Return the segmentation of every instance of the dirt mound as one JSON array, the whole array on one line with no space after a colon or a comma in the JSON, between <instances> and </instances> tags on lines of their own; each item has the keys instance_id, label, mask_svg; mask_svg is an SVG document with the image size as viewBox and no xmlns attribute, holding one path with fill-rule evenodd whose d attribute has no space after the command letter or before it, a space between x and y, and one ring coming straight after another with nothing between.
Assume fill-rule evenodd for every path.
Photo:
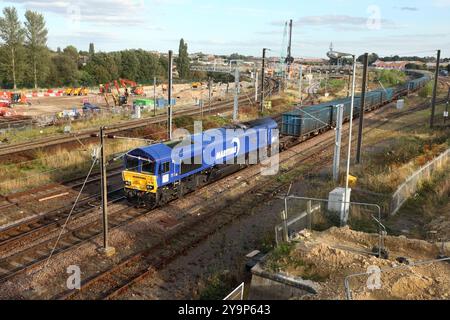
<instances>
[{"instance_id":1,"label":"dirt mound","mask_svg":"<svg viewBox=\"0 0 450 320\"><path fill-rule=\"evenodd\" d=\"M292 251L289 258L289 264L284 266L283 271L292 276L316 280L320 289L318 295L311 296L307 299L346 299L344 281L347 276L355 274L365 273L378 268L382 271L379 279L374 275L368 274L350 278L349 283L353 299L361 300L398 299L419 300L450 299L450 263L442 262L416 266L409 265L436 259L440 252L438 245L419 240L410 240L405 237L385 237L385 244L389 254L389 259L379 259L371 254L373 247L378 245L378 235L352 231L348 228L333 228L325 232L302 233L298 238L299 242ZM450 255L449 251L444 253Z\"/></svg>"}]
</instances>

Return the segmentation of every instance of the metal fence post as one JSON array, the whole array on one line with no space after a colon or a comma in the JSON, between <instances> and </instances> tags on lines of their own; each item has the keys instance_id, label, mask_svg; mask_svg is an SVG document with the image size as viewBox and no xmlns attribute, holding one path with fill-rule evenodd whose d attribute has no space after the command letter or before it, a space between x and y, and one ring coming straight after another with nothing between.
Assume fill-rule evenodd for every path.
<instances>
[{"instance_id":1,"label":"metal fence post","mask_svg":"<svg viewBox=\"0 0 450 320\"><path fill-rule=\"evenodd\" d=\"M310 200L308 201L307 202L307 206L308 222L308 226L309 230L312 230L312 201Z\"/></svg>"},{"instance_id":2,"label":"metal fence post","mask_svg":"<svg viewBox=\"0 0 450 320\"><path fill-rule=\"evenodd\" d=\"M281 216L283 228L283 241L288 242L289 242L288 228L287 219L287 213L284 209L281 213Z\"/></svg>"}]
</instances>

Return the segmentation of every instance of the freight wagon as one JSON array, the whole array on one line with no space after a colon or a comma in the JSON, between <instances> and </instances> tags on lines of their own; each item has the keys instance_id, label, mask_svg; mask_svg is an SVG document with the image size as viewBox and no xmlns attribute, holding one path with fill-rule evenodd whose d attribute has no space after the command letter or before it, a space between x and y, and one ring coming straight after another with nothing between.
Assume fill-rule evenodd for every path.
<instances>
[{"instance_id":1,"label":"freight wagon","mask_svg":"<svg viewBox=\"0 0 450 320\"><path fill-rule=\"evenodd\" d=\"M307 137L313 134L317 134L336 125L336 106L341 104L344 105L344 121L350 120L351 102L351 98L346 98L302 108L282 114L282 120L281 131L282 135L298 137ZM379 107L411 92L416 91L423 87L431 78L428 73L424 73L414 72L413 74L420 78L411 80L402 85L395 88L380 89L367 92L365 100L365 110L369 111ZM354 99L354 116L359 116L361 105L361 97L357 95Z\"/></svg>"}]
</instances>

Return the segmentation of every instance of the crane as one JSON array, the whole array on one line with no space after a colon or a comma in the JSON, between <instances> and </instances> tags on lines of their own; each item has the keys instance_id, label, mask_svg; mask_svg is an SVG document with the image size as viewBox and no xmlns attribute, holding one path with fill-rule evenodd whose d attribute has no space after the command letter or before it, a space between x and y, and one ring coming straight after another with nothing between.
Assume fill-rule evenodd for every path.
<instances>
[{"instance_id":1,"label":"crane","mask_svg":"<svg viewBox=\"0 0 450 320\"><path fill-rule=\"evenodd\" d=\"M286 54L287 38L288 28L288 24L286 21L285 24L283 33L283 37L281 47L280 59L279 64L279 68L277 74L278 77L284 78L286 66L287 59Z\"/></svg>"},{"instance_id":2,"label":"crane","mask_svg":"<svg viewBox=\"0 0 450 320\"><path fill-rule=\"evenodd\" d=\"M294 62L294 58L292 56L292 34L293 24L293 20L291 19L289 23L289 36L287 52L287 56L285 61L287 65L287 73L290 78L291 66Z\"/></svg>"}]
</instances>

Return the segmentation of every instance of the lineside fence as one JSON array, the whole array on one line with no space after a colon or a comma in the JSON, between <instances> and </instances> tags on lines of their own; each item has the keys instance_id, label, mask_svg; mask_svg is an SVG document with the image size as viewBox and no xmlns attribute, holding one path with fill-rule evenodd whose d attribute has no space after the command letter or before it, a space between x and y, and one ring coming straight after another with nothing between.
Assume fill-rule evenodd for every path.
<instances>
[{"instance_id":1,"label":"lineside fence","mask_svg":"<svg viewBox=\"0 0 450 320\"><path fill-rule=\"evenodd\" d=\"M417 171L406 180L397 190L393 195L390 204L390 214L395 215L409 198L415 194L420 187L422 183L431 179L434 173L448 166L450 158L450 149L447 149L446 151L436 158L428 163Z\"/></svg>"},{"instance_id":2,"label":"lineside fence","mask_svg":"<svg viewBox=\"0 0 450 320\"><path fill-rule=\"evenodd\" d=\"M307 198L292 196L285 197L285 209L281 215L281 223L275 226L275 238L277 245L296 241L303 231L324 231L334 226L339 228L345 224L355 231L361 231L379 235L373 238L373 249L377 252L366 252L370 254L380 254L384 247L384 238L386 235L386 229L381 221L381 209L378 205L365 203L344 203L322 199ZM346 214L348 218L346 223L341 222L340 214L331 209L337 205L341 205L343 210L346 204L348 213Z\"/></svg>"}]
</instances>

